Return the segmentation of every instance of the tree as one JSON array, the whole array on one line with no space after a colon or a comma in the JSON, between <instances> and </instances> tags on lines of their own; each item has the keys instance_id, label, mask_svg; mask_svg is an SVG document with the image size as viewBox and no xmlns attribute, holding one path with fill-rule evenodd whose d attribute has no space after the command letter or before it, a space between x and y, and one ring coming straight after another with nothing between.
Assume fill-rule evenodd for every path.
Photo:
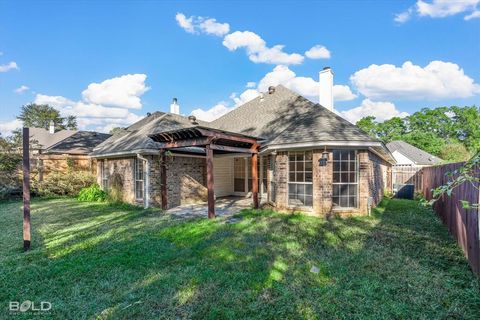
<instances>
[{"instance_id":1,"label":"tree","mask_svg":"<svg viewBox=\"0 0 480 320\"><path fill-rule=\"evenodd\" d=\"M51 121L53 121L56 130L62 130L66 129L77 130L76 116L70 116L66 118L61 117L60 112L52 107L48 105L40 105L33 103L26 105L22 106L20 115L17 118L23 122L24 126L30 127L43 128L48 130Z\"/></svg>"},{"instance_id":2,"label":"tree","mask_svg":"<svg viewBox=\"0 0 480 320\"><path fill-rule=\"evenodd\" d=\"M357 125L371 136L380 139L386 143L395 140L402 140L430 153L450 161L465 160L470 154L474 154L480 151L480 110L476 106L466 107L461 107L454 106L450 107L440 107L433 109L424 108L407 117L403 118L395 117L380 123L376 121L374 117L365 117L358 121Z\"/></svg>"},{"instance_id":3,"label":"tree","mask_svg":"<svg viewBox=\"0 0 480 320\"><path fill-rule=\"evenodd\" d=\"M454 142L456 143L449 143L445 145L439 153L439 157L442 159L446 161L453 162L466 161L470 159L471 158L471 154L463 144L459 142Z\"/></svg>"},{"instance_id":4,"label":"tree","mask_svg":"<svg viewBox=\"0 0 480 320\"><path fill-rule=\"evenodd\" d=\"M116 127L112 128L109 132L109 134L114 135L120 132L124 131L124 128L120 127Z\"/></svg>"}]
</instances>

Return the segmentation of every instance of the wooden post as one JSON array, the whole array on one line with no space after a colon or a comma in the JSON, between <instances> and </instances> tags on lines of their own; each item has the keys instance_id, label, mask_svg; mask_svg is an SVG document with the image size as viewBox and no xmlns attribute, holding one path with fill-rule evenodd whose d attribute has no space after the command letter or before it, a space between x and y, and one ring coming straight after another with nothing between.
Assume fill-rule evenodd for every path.
<instances>
[{"instance_id":1,"label":"wooden post","mask_svg":"<svg viewBox=\"0 0 480 320\"><path fill-rule=\"evenodd\" d=\"M215 218L215 207L214 188L213 157L213 149L210 148L210 145L206 145L206 157L207 175L207 179L208 201L208 218Z\"/></svg>"},{"instance_id":2,"label":"wooden post","mask_svg":"<svg viewBox=\"0 0 480 320\"><path fill-rule=\"evenodd\" d=\"M255 209L258 209L259 205L258 192L258 155L259 154L256 153L252 154L252 191L253 205Z\"/></svg>"},{"instance_id":3,"label":"wooden post","mask_svg":"<svg viewBox=\"0 0 480 320\"><path fill-rule=\"evenodd\" d=\"M30 249L31 240L30 227L30 176L29 141L29 128L24 126L23 131L23 232L24 248L24 252Z\"/></svg>"},{"instance_id":4,"label":"wooden post","mask_svg":"<svg viewBox=\"0 0 480 320\"><path fill-rule=\"evenodd\" d=\"M160 180L161 188L161 202L162 208L163 210L167 210L168 206L167 192L166 165L166 158L165 151L163 150L161 151L160 164L160 176L161 182Z\"/></svg>"}]
</instances>

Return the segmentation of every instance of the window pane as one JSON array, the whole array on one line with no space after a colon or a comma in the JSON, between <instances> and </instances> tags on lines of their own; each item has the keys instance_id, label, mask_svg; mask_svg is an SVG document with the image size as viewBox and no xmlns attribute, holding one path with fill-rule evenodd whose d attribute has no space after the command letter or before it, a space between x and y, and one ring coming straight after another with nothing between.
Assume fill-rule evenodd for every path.
<instances>
[{"instance_id":1,"label":"window pane","mask_svg":"<svg viewBox=\"0 0 480 320\"><path fill-rule=\"evenodd\" d=\"M356 180L356 174L357 173L353 172L349 174L349 182L354 183L358 182Z\"/></svg>"},{"instance_id":2,"label":"window pane","mask_svg":"<svg viewBox=\"0 0 480 320\"><path fill-rule=\"evenodd\" d=\"M339 183L340 181L340 173L335 173L334 171L333 176L333 183Z\"/></svg>"},{"instance_id":3,"label":"window pane","mask_svg":"<svg viewBox=\"0 0 480 320\"><path fill-rule=\"evenodd\" d=\"M355 171L356 169L356 163L355 161L351 161L350 163L349 161L349 171Z\"/></svg>"},{"instance_id":4,"label":"window pane","mask_svg":"<svg viewBox=\"0 0 480 320\"><path fill-rule=\"evenodd\" d=\"M295 162L290 162L289 165L289 170L290 172L294 172L295 170Z\"/></svg>"},{"instance_id":5,"label":"window pane","mask_svg":"<svg viewBox=\"0 0 480 320\"><path fill-rule=\"evenodd\" d=\"M340 160L340 151L338 150L334 150L333 153L333 160L335 161Z\"/></svg>"},{"instance_id":6,"label":"window pane","mask_svg":"<svg viewBox=\"0 0 480 320\"><path fill-rule=\"evenodd\" d=\"M336 172L340 171L340 162L336 161L334 162L333 163L333 171Z\"/></svg>"},{"instance_id":7,"label":"window pane","mask_svg":"<svg viewBox=\"0 0 480 320\"><path fill-rule=\"evenodd\" d=\"M234 191L237 192L245 192L245 179L239 178L235 178L234 181Z\"/></svg>"},{"instance_id":8,"label":"window pane","mask_svg":"<svg viewBox=\"0 0 480 320\"><path fill-rule=\"evenodd\" d=\"M309 161L307 160L310 160L311 162L312 158L312 152L310 151L306 151L305 154L305 160Z\"/></svg>"},{"instance_id":9,"label":"window pane","mask_svg":"<svg viewBox=\"0 0 480 320\"><path fill-rule=\"evenodd\" d=\"M295 161L295 152L294 154L293 152L289 154L289 161Z\"/></svg>"},{"instance_id":10,"label":"window pane","mask_svg":"<svg viewBox=\"0 0 480 320\"><path fill-rule=\"evenodd\" d=\"M301 184L297 184L297 194L299 195L303 195L305 192L305 185Z\"/></svg>"},{"instance_id":11,"label":"window pane","mask_svg":"<svg viewBox=\"0 0 480 320\"><path fill-rule=\"evenodd\" d=\"M296 192L296 184L289 184L288 189L289 187L289 194L295 194Z\"/></svg>"},{"instance_id":12,"label":"window pane","mask_svg":"<svg viewBox=\"0 0 480 320\"><path fill-rule=\"evenodd\" d=\"M295 177L295 173L290 173L289 176L289 181L294 182L296 181Z\"/></svg>"},{"instance_id":13,"label":"window pane","mask_svg":"<svg viewBox=\"0 0 480 320\"><path fill-rule=\"evenodd\" d=\"M346 172L344 171L348 171L348 162L344 162L342 161L340 165L340 170Z\"/></svg>"},{"instance_id":14,"label":"window pane","mask_svg":"<svg viewBox=\"0 0 480 320\"><path fill-rule=\"evenodd\" d=\"M305 171L312 171L312 162L305 162Z\"/></svg>"},{"instance_id":15,"label":"window pane","mask_svg":"<svg viewBox=\"0 0 480 320\"><path fill-rule=\"evenodd\" d=\"M312 173L305 173L305 182L312 182Z\"/></svg>"},{"instance_id":16,"label":"window pane","mask_svg":"<svg viewBox=\"0 0 480 320\"><path fill-rule=\"evenodd\" d=\"M333 198L332 196L332 201L334 206L340 206L339 198L338 196L334 196Z\"/></svg>"},{"instance_id":17,"label":"window pane","mask_svg":"<svg viewBox=\"0 0 480 320\"><path fill-rule=\"evenodd\" d=\"M340 197L340 207L348 207L348 197Z\"/></svg>"},{"instance_id":18,"label":"window pane","mask_svg":"<svg viewBox=\"0 0 480 320\"><path fill-rule=\"evenodd\" d=\"M296 159L298 161L302 161L304 160L304 156L303 152L299 152L298 154L297 152Z\"/></svg>"},{"instance_id":19,"label":"window pane","mask_svg":"<svg viewBox=\"0 0 480 320\"><path fill-rule=\"evenodd\" d=\"M296 181L299 182L304 182L304 176L303 172L299 173L296 173Z\"/></svg>"},{"instance_id":20,"label":"window pane","mask_svg":"<svg viewBox=\"0 0 480 320\"><path fill-rule=\"evenodd\" d=\"M310 197L313 193L312 190L313 192L313 188L312 184L306 184L305 187L305 193L306 195L310 195Z\"/></svg>"},{"instance_id":21,"label":"window pane","mask_svg":"<svg viewBox=\"0 0 480 320\"><path fill-rule=\"evenodd\" d=\"M302 162L297 162L296 165L296 170L299 171L304 171L304 163Z\"/></svg>"},{"instance_id":22,"label":"window pane","mask_svg":"<svg viewBox=\"0 0 480 320\"><path fill-rule=\"evenodd\" d=\"M343 183L348 182L348 173L341 173L341 182Z\"/></svg>"}]
</instances>

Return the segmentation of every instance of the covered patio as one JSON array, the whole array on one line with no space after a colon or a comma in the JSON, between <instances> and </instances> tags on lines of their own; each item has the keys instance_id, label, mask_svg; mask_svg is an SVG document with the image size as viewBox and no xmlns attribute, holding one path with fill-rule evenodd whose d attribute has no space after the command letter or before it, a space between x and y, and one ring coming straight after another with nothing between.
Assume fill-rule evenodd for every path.
<instances>
[{"instance_id":1,"label":"covered patio","mask_svg":"<svg viewBox=\"0 0 480 320\"><path fill-rule=\"evenodd\" d=\"M188 128L184 128L166 132L161 132L150 135L151 138L158 143L158 146L161 150L161 192L162 208L167 209L168 200L167 196L166 169L165 162L166 152L175 150L176 153L198 155L198 150L202 150L206 156L207 190L207 213L209 218L215 218L216 214L215 210L216 204L214 189L214 155L225 155L229 154L234 155L251 156L252 190L252 202L253 208L259 208L258 185L259 174L258 169L258 151L260 147L259 139L255 137L199 126ZM193 147L197 151L192 151Z\"/></svg>"},{"instance_id":2,"label":"covered patio","mask_svg":"<svg viewBox=\"0 0 480 320\"><path fill-rule=\"evenodd\" d=\"M250 198L232 196L217 198L215 202L215 217L226 217L234 215L240 212L241 210L250 208L252 207L252 203ZM176 217L183 218L204 217L208 216L208 203L197 203L195 204L187 204L178 206L167 210L166 213L172 215Z\"/></svg>"}]
</instances>

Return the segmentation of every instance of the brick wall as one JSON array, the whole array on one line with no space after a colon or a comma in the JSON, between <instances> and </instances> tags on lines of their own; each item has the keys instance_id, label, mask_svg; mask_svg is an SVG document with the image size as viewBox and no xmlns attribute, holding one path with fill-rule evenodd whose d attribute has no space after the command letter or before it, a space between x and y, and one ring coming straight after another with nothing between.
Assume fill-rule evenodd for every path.
<instances>
[{"instance_id":1,"label":"brick wall","mask_svg":"<svg viewBox=\"0 0 480 320\"><path fill-rule=\"evenodd\" d=\"M357 156L359 167L358 209L347 209L343 211L335 210L336 214L344 215L357 214L362 214L366 215L368 212L368 198L372 197L374 206L383 199L384 189L388 190L391 183L391 166L386 162L374 154L366 150L358 150ZM333 152L329 149L329 159L326 166L319 166L319 160L322 156L323 150L313 150L313 205L312 212L318 215L325 215L332 212L333 178ZM276 170L274 174L274 178L277 182L277 196L276 207L281 210L288 209L288 152L278 152L275 159Z\"/></svg>"},{"instance_id":2,"label":"brick wall","mask_svg":"<svg viewBox=\"0 0 480 320\"><path fill-rule=\"evenodd\" d=\"M275 167L274 178L276 182L276 188L277 192L276 197L276 205L278 209L286 209L288 206L288 152L278 152L275 158Z\"/></svg>"},{"instance_id":3,"label":"brick wall","mask_svg":"<svg viewBox=\"0 0 480 320\"><path fill-rule=\"evenodd\" d=\"M107 161L108 174L109 180L109 186L111 183L111 181L114 175L117 174L122 178L122 193L123 201L132 204L136 203L135 199L134 186L134 177L133 173L134 167L134 157L130 158L117 158L104 160L102 161ZM102 162L98 160L97 165L97 181L101 186L102 184L101 170L100 168Z\"/></svg>"}]
</instances>

